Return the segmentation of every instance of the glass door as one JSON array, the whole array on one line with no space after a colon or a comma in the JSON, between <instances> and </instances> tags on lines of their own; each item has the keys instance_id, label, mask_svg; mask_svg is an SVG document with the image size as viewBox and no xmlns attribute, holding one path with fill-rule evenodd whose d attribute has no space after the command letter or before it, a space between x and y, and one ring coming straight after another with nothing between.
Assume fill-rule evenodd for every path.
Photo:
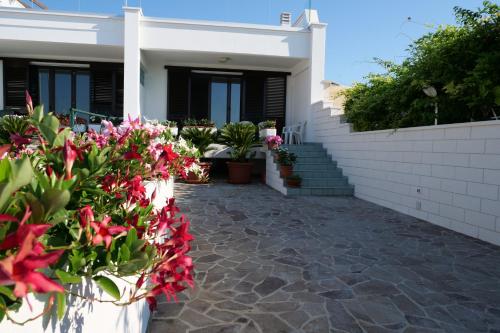
<instances>
[{"instance_id":1,"label":"glass door","mask_svg":"<svg viewBox=\"0 0 500 333\"><path fill-rule=\"evenodd\" d=\"M72 106L72 76L71 71L67 70L56 70L54 77L54 97L55 95L54 103L55 107L54 110L56 114L68 114L69 110Z\"/></svg>"},{"instance_id":2,"label":"glass door","mask_svg":"<svg viewBox=\"0 0 500 333\"><path fill-rule=\"evenodd\" d=\"M210 107L210 119L215 122L216 126L219 128L225 124L231 122L240 122L241 92L241 85L239 79L223 78L213 78L211 82Z\"/></svg>"}]
</instances>

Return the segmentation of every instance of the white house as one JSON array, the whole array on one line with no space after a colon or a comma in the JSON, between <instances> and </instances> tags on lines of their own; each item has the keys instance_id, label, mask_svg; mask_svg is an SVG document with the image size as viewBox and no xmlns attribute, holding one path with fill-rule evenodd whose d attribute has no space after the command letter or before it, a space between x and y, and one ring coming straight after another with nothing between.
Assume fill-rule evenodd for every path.
<instances>
[{"instance_id":1,"label":"white house","mask_svg":"<svg viewBox=\"0 0 500 333\"><path fill-rule=\"evenodd\" d=\"M316 10L306 10L292 24L289 14L282 13L280 26L158 18L144 16L140 8L124 7L121 16L18 8L0 6L0 78L0 109L24 108L24 90L28 89L36 103L44 104L49 110L64 114L72 107L101 114L175 120L190 118L210 118L220 125L228 121L276 119L279 126L304 121L312 124L311 105L323 98L326 24L320 22ZM307 139L312 139L312 131L308 131ZM1 0L1 5L13 1Z\"/></svg>"}]
</instances>

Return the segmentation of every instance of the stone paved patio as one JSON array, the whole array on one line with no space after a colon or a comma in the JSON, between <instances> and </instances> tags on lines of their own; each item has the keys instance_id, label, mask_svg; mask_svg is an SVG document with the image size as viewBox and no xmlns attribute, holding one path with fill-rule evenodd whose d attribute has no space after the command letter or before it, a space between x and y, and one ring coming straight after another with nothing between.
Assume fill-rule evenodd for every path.
<instances>
[{"instance_id":1,"label":"stone paved patio","mask_svg":"<svg viewBox=\"0 0 500 333\"><path fill-rule=\"evenodd\" d=\"M218 183L214 185L176 185L178 203L192 221L192 230L196 237L192 253L195 259L197 287L181 297L179 303L167 303L164 298L150 325L150 333L189 332L204 333L299 332L500 332L500 248L461 235L355 198L284 197L263 185L237 186Z\"/></svg>"}]
</instances>

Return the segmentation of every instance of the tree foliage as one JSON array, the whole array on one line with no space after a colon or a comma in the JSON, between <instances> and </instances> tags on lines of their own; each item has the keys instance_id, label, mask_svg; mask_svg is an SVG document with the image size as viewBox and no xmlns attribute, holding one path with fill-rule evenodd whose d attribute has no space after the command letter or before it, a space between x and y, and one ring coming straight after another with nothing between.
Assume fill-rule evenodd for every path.
<instances>
[{"instance_id":1,"label":"tree foliage","mask_svg":"<svg viewBox=\"0 0 500 333\"><path fill-rule=\"evenodd\" d=\"M434 124L434 103L438 102L439 110L438 120L439 124L487 120L500 113L500 6L489 1L484 1L483 6L475 11L454 7L457 25L440 26L436 31L424 35L409 46L409 56L400 65L376 59L387 71L383 74L369 74L366 83L358 83L344 93L346 97L345 112L348 121L354 124L354 129L360 131L428 125ZM438 93L436 98L430 98L423 93L422 89L429 86L434 87Z\"/></svg>"}]
</instances>

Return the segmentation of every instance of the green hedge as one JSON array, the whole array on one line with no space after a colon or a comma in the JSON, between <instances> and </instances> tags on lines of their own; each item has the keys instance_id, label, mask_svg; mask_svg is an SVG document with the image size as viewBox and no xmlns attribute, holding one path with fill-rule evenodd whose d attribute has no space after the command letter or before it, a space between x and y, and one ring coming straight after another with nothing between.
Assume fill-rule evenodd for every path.
<instances>
[{"instance_id":1,"label":"green hedge","mask_svg":"<svg viewBox=\"0 0 500 333\"><path fill-rule=\"evenodd\" d=\"M487 120L496 115L500 116L500 22L499 5L484 0L483 7L475 11L454 7L457 26L441 26L412 43L409 48L410 56L400 64L376 60L386 69L386 73L368 75L366 83L358 83L346 91L345 113L347 120L353 124L355 130L361 131L430 125L434 123L434 102L438 102L439 110L438 120L439 124ZM434 99L426 96L423 92L423 87L434 86L438 94Z\"/></svg>"}]
</instances>

